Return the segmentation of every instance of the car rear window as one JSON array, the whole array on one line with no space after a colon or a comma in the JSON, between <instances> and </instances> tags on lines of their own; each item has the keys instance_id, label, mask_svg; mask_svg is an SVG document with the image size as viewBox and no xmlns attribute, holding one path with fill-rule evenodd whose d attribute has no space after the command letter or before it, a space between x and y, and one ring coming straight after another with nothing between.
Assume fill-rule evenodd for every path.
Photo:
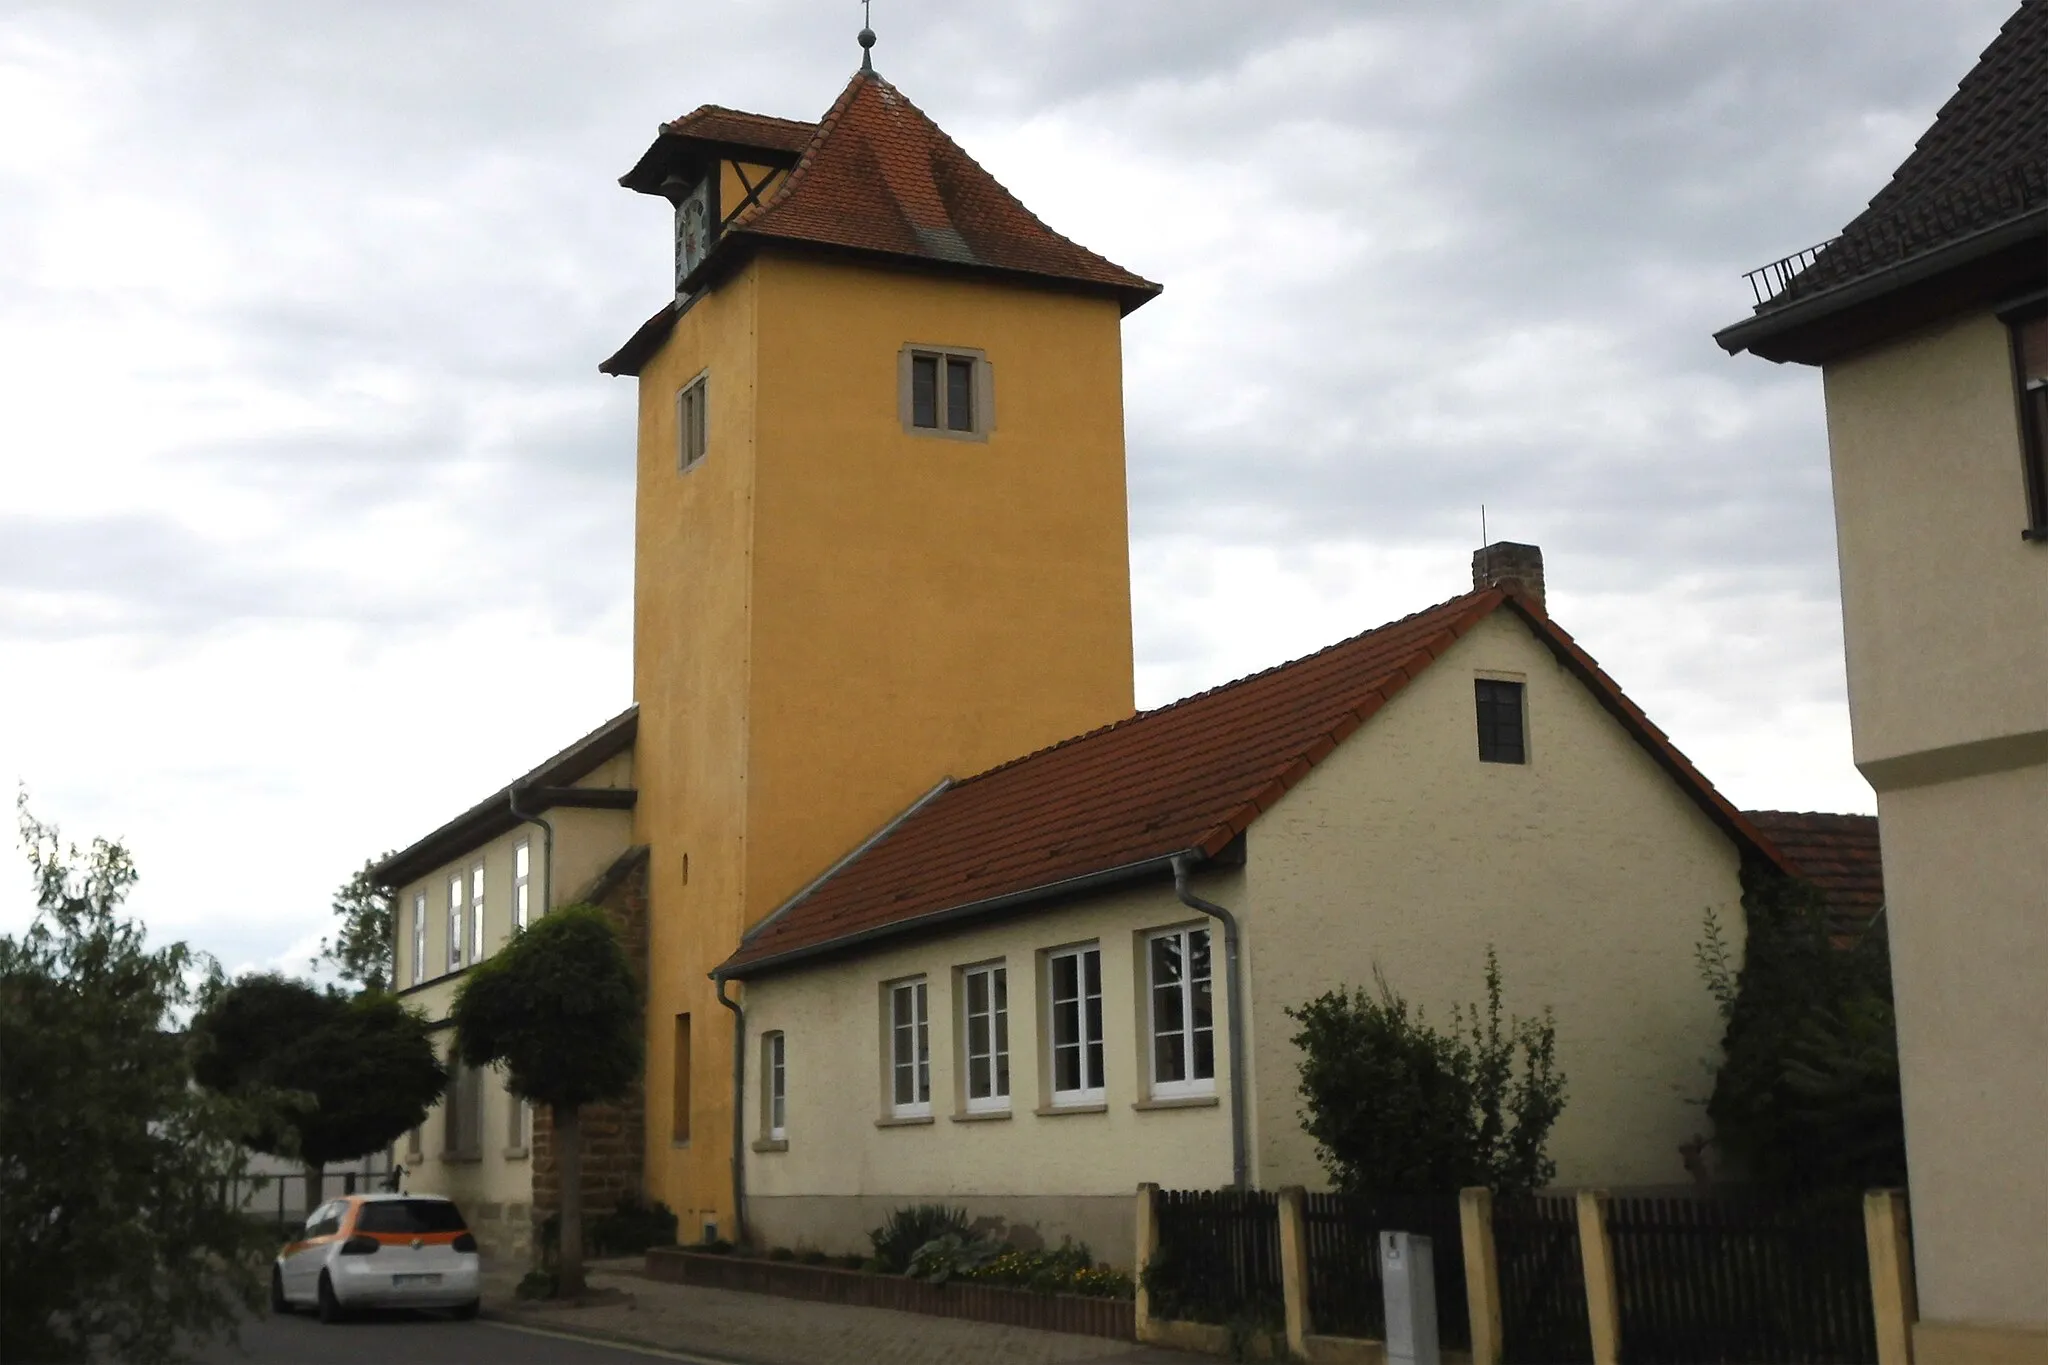
<instances>
[{"instance_id":1,"label":"car rear window","mask_svg":"<svg viewBox=\"0 0 2048 1365\"><path fill-rule=\"evenodd\" d=\"M356 1215L355 1230L362 1233L415 1234L457 1232L466 1231L466 1224L456 1205L446 1200L409 1199L405 1200L383 1200L365 1203Z\"/></svg>"}]
</instances>

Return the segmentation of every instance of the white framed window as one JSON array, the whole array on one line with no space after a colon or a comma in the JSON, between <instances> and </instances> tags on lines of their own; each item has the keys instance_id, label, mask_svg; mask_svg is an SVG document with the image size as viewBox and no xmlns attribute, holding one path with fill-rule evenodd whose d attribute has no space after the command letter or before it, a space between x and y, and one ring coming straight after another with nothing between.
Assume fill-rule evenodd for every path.
<instances>
[{"instance_id":1,"label":"white framed window","mask_svg":"<svg viewBox=\"0 0 2048 1365\"><path fill-rule=\"evenodd\" d=\"M930 1055L927 982L921 978L893 984L889 989L889 1031L891 1051L890 1084L890 1113L897 1118L930 1117Z\"/></svg>"},{"instance_id":2,"label":"white framed window","mask_svg":"<svg viewBox=\"0 0 2048 1365\"><path fill-rule=\"evenodd\" d=\"M763 1090L765 1105L765 1128L767 1138L772 1141L786 1140L786 1045L784 1032L776 1031L765 1035L763 1041Z\"/></svg>"},{"instance_id":3,"label":"white framed window","mask_svg":"<svg viewBox=\"0 0 2048 1365\"><path fill-rule=\"evenodd\" d=\"M484 954L485 914L485 864L480 860L471 868L469 909L470 941L469 960L473 963L481 960Z\"/></svg>"},{"instance_id":4,"label":"white framed window","mask_svg":"<svg viewBox=\"0 0 2048 1365\"><path fill-rule=\"evenodd\" d=\"M1054 1106L1102 1103L1105 1098L1101 958L1099 946L1092 945L1050 953L1047 958L1048 1016L1050 1027L1051 1088Z\"/></svg>"},{"instance_id":5,"label":"white framed window","mask_svg":"<svg viewBox=\"0 0 2048 1365\"><path fill-rule=\"evenodd\" d=\"M425 922L427 915L427 896L425 890L415 892L412 902L412 950L410 980L413 985L420 984L424 978L424 964L426 957L426 935Z\"/></svg>"},{"instance_id":6,"label":"white framed window","mask_svg":"<svg viewBox=\"0 0 2048 1365\"><path fill-rule=\"evenodd\" d=\"M901 424L909 434L965 440L985 440L993 427L993 370L983 352L970 348L911 345L903 348L899 362L899 403Z\"/></svg>"},{"instance_id":7,"label":"white framed window","mask_svg":"<svg viewBox=\"0 0 2048 1365\"><path fill-rule=\"evenodd\" d=\"M463 965L463 950L465 941L463 929L464 876L459 872L450 876L447 889L448 967L451 972Z\"/></svg>"},{"instance_id":8,"label":"white framed window","mask_svg":"<svg viewBox=\"0 0 2048 1365\"><path fill-rule=\"evenodd\" d=\"M679 472L689 470L702 460L708 450L708 372L700 374L677 392L676 412Z\"/></svg>"},{"instance_id":9,"label":"white framed window","mask_svg":"<svg viewBox=\"0 0 2048 1365\"><path fill-rule=\"evenodd\" d=\"M1148 1014L1150 1029L1150 1092L1155 1099L1208 1095L1215 1093L1215 1052L1211 934L1206 926L1154 933L1146 939Z\"/></svg>"},{"instance_id":10,"label":"white framed window","mask_svg":"<svg viewBox=\"0 0 2048 1365\"><path fill-rule=\"evenodd\" d=\"M508 1147L515 1149L524 1149L529 1146L531 1137L532 1108L531 1103L518 1097L507 1090L508 1106L508 1125L506 1137Z\"/></svg>"},{"instance_id":11,"label":"white framed window","mask_svg":"<svg viewBox=\"0 0 2048 1365\"><path fill-rule=\"evenodd\" d=\"M513 855L513 877L512 900L514 930L524 930L529 924L530 907L531 849L529 840L521 840L515 845Z\"/></svg>"},{"instance_id":12,"label":"white framed window","mask_svg":"<svg viewBox=\"0 0 2048 1365\"><path fill-rule=\"evenodd\" d=\"M965 1108L970 1112L1000 1112L1010 1108L1009 1038L1006 966L996 964L965 969L961 974L965 1068Z\"/></svg>"}]
</instances>

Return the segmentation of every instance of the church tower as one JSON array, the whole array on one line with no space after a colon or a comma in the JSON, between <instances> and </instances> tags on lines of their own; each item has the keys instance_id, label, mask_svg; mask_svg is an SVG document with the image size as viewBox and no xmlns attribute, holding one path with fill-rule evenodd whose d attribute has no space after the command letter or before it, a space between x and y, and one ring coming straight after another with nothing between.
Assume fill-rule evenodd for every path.
<instances>
[{"instance_id":1,"label":"church tower","mask_svg":"<svg viewBox=\"0 0 2048 1365\"><path fill-rule=\"evenodd\" d=\"M674 206L675 295L601 368L639 378L634 683L638 707L636 841L650 846L646 1194L677 1209L688 1241L711 1219L731 1228L733 1018L707 976L748 929L935 786L1131 714L1134 702L1119 320L1160 288L1052 232L888 82L865 65L816 124L706 106L667 125L621 184Z\"/></svg>"}]
</instances>

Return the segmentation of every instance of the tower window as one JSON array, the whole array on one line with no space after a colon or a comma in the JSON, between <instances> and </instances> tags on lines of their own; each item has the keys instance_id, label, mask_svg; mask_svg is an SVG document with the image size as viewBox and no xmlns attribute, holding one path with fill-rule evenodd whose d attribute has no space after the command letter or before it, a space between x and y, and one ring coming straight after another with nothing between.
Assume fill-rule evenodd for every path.
<instances>
[{"instance_id":1,"label":"tower window","mask_svg":"<svg viewBox=\"0 0 2048 1365\"><path fill-rule=\"evenodd\" d=\"M687 471L704 458L708 446L708 372L698 376L677 393L678 470Z\"/></svg>"},{"instance_id":2,"label":"tower window","mask_svg":"<svg viewBox=\"0 0 2048 1365\"><path fill-rule=\"evenodd\" d=\"M1480 678L1475 681L1479 758L1484 762L1523 764L1527 762L1524 729L1524 685L1519 682Z\"/></svg>"},{"instance_id":3,"label":"tower window","mask_svg":"<svg viewBox=\"0 0 2048 1365\"><path fill-rule=\"evenodd\" d=\"M905 430L913 434L975 440L985 440L992 425L992 367L980 351L912 346L902 351L899 380L901 416Z\"/></svg>"}]
</instances>

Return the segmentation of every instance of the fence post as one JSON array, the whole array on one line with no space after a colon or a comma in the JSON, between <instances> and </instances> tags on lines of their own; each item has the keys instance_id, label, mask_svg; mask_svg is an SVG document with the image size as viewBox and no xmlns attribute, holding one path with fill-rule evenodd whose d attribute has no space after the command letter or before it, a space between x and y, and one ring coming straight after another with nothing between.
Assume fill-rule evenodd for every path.
<instances>
[{"instance_id":1,"label":"fence post","mask_svg":"<svg viewBox=\"0 0 2048 1365\"><path fill-rule=\"evenodd\" d=\"M1878 1365L1913 1365L1911 1328L1917 1317L1917 1290L1911 1253L1907 1191L1899 1189L1868 1190L1864 1199L1864 1216L1877 1343Z\"/></svg>"},{"instance_id":2,"label":"fence post","mask_svg":"<svg viewBox=\"0 0 2048 1365\"><path fill-rule=\"evenodd\" d=\"M1136 1338L1141 1341L1149 1340L1150 1312L1149 1295L1145 1287L1145 1273L1158 1247L1157 1184L1146 1182L1137 1187L1135 1210L1135 1252L1134 1277L1136 1284L1134 1307L1134 1325Z\"/></svg>"},{"instance_id":3,"label":"fence post","mask_svg":"<svg viewBox=\"0 0 2048 1365\"><path fill-rule=\"evenodd\" d=\"M1611 1244L1606 1223L1608 1196L1605 1191L1583 1190L1577 1194L1577 1213L1594 1365L1620 1365L1620 1331L1617 1290Z\"/></svg>"},{"instance_id":4,"label":"fence post","mask_svg":"<svg viewBox=\"0 0 2048 1365\"><path fill-rule=\"evenodd\" d=\"M1309 1311L1309 1253L1306 1230L1305 1188L1299 1186L1286 1186L1279 1191L1277 1200L1285 1329L1289 1352L1304 1359L1307 1354L1306 1338L1312 1327Z\"/></svg>"},{"instance_id":5,"label":"fence post","mask_svg":"<svg viewBox=\"0 0 2048 1365\"><path fill-rule=\"evenodd\" d=\"M1459 1198L1461 1239L1466 1278L1467 1303L1473 1365L1500 1365L1504 1345L1497 1261L1492 1218L1492 1196L1489 1188L1481 1186L1461 1189Z\"/></svg>"}]
</instances>

